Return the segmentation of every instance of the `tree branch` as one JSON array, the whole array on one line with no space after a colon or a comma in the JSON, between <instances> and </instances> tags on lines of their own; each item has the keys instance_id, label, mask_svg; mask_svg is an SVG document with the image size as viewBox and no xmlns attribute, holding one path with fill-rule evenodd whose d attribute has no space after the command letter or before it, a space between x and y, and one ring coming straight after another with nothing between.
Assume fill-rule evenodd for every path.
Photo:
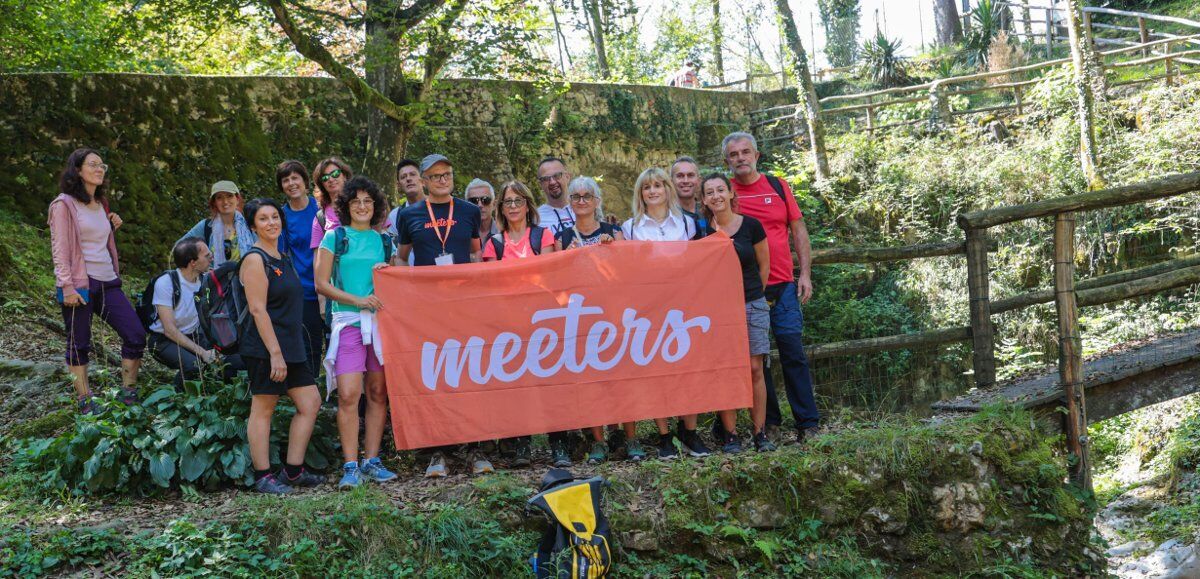
<instances>
[{"instance_id":1,"label":"tree branch","mask_svg":"<svg viewBox=\"0 0 1200 579\"><path fill-rule=\"evenodd\" d=\"M416 26L426 18L432 12L444 4L446 0L416 0L412 5L407 8L401 10L397 10L392 16L395 26L402 30L408 30ZM452 22L457 19L457 13L449 20ZM459 6L457 12L461 12L462 6ZM465 5L465 3L459 2L459 4Z\"/></svg>"},{"instance_id":2,"label":"tree branch","mask_svg":"<svg viewBox=\"0 0 1200 579\"><path fill-rule=\"evenodd\" d=\"M322 45L312 37L300 31L288 10L281 0L266 0L274 15L276 21L291 41L298 52L307 58L317 63L326 72L346 86L357 99L377 108L387 116L401 122L411 121L412 114L372 87L350 68L341 63Z\"/></svg>"},{"instance_id":3,"label":"tree branch","mask_svg":"<svg viewBox=\"0 0 1200 579\"><path fill-rule=\"evenodd\" d=\"M451 44L445 40L452 27L466 7L468 0L451 0L449 6L447 14L439 22L430 36L427 54L424 62L425 66L423 84L423 91L429 91L436 77L452 56Z\"/></svg>"}]
</instances>

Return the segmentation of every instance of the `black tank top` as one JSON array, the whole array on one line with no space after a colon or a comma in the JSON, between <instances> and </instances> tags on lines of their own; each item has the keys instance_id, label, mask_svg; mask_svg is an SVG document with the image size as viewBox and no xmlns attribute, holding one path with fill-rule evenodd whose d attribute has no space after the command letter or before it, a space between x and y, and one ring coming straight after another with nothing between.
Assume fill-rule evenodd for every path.
<instances>
[{"instance_id":1,"label":"black tank top","mask_svg":"<svg viewBox=\"0 0 1200 579\"><path fill-rule=\"evenodd\" d=\"M260 249L254 247L241 259L257 253L264 261L268 283L266 301L266 308L285 363L299 363L308 361L303 336L303 286L288 256L284 254L277 260ZM244 340L239 349L241 355L263 359L270 358L253 316L248 316L246 324Z\"/></svg>"}]
</instances>

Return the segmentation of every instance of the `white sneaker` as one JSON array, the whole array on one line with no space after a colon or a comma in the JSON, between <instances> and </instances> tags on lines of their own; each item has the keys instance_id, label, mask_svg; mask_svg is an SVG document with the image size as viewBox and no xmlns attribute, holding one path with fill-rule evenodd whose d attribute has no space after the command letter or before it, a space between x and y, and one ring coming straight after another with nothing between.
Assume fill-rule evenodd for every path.
<instances>
[{"instance_id":1,"label":"white sneaker","mask_svg":"<svg viewBox=\"0 0 1200 579\"><path fill-rule=\"evenodd\" d=\"M435 453L432 458L425 472L425 478L439 478L446 477L448 473L446 467L445 458L442 453Z\"/></svg>"}]
</instances>

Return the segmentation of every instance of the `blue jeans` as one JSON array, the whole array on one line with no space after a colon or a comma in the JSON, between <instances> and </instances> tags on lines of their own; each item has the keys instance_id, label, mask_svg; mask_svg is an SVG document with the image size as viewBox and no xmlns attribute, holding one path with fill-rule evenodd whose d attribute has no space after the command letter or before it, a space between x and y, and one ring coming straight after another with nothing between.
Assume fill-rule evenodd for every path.
<instances>
[{"instance_id":1,"label":"blue jeans","mask_svg":"<svg viewBox=\"0 0 1200 579\"><path fill-rule=\"evenodd\" d=\"M783 373L787 398L798 429L819 426L819 416L814 397L811 373L802 342L804 321L796 291L795 281L768 287L768 299L777 294L770 311L772 333L775 338ZM767 425L781 426L783 422L771 371L765 372L767 391Z\"/></svg>"}]
</instances>

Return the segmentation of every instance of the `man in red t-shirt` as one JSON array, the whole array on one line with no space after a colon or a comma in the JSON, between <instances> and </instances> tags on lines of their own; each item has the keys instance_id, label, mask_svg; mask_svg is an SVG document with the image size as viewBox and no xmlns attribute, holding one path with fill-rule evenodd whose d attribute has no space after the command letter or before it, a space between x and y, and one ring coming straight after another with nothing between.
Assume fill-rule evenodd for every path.
<instances>
[{"instance_id":1,"label":"man in red t-shirt","mask_svg":"<svg viewBox=\"0 0 1200 579\"><path fill-rule=\"evenodd\" d=\"M770 264L766 297L771 306L771 324L780 355L787 395L800 441L815 434L819 424L819 414L815 404L811 375L802 342L803 316L800 305L808 301L812 294L811 269L811 248L802 213L787 183L775 177L757 172L757 162L760 156L754 136L744 132L734 132L725 137L722 144L722 156L733 175L733 187L738 200L739 212L759 220L766 232L770 254ZM767 424L780 427L782 419L775 390L771 381L771 373L767 371L768 385ZM799 275L793 275L792 247L798 255Z\"/></svg>"}]
</instances>

